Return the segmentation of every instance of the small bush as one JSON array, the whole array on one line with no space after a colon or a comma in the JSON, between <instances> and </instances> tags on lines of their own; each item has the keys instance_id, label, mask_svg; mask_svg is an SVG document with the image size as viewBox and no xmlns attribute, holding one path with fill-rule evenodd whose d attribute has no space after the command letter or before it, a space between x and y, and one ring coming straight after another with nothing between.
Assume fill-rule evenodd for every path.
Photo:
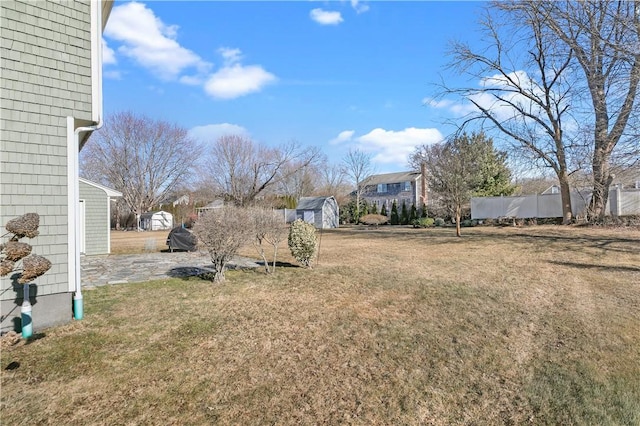
<instances>
[{"instance_id":1,"label":"small bush","mask_svg":"<svg viewBox=\"0 0 640 426\"><path fill-rule=\"evenodd\" d=\"M441 227L445 225L445 220L442 218L435 218L434 223L436 227Z\"/></svg>"},{"instance_id":2,"label":"small bush","mask_svg":"<svg viewBox=\"0 0 640 426\"><path fill-rule=\"evenodd\" d=\"M369 214L360 218L360 222L367 225L374 225L376 226L384 224L388 222L388 218L385 216L377 214Z\"/></svg>"},{"instance_id":3,"label":"small bush","mask_svg":"<svg viewBox=\"0 0 640 426\"><path fill-rule=\"evenodd\" d=\"M288 243L292 256L305 267L310 268L312 260L316 253L317 247L316 240L317 242L316 229L313 225L302 220L298 219L291 224L291 226L288 238Z\"/></svg>"},{"instance_id":4,"label":"small bush","mask_svg":"<svg viewBox=\"0 0 640 426\"><path fill-rule=\"evenodd\" d=\"M212 281L221 282L225 280L226 263L233 259L240 247L250 243L255 236L255 228L248 210L229 205L206 213L194 224L193 232L207 249L211 257L213 272Z\"/></svg>"},{"instance_id":5,"label":"small bush","mask_svg":"<svg viewBox=\"0 0 640 426\"><path fill-rule=\"evenodd\" d=\"M434 226L434 222L435 222L433 218L422 217L412 221L412 224L414 228L425 228Z\"/></svg>"}]
</instances>

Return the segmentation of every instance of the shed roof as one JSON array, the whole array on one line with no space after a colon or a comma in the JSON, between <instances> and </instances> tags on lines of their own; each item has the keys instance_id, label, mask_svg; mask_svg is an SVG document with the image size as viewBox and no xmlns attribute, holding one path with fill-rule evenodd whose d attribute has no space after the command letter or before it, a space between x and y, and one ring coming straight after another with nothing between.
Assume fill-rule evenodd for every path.
<instances>
[{"instance_id":1,"label":"shed roof","mask_svg":"<svg viewBox=\"0 0 640 426\"><path fill-rule=\"evenodd\" d=\"M329 199L333 199L333 196L325 197L303 197L298 201L297 210L318 210L322 209L325 203Z\"/></svg>"},{"instance_id":2,"label":"shed roof","mask_svg":"<svg viewBox=\"0 0 640 426\"><path fill-rule=\"evenodd\" d=\"M141 214L141 216L139 217L144 218L151 217L157 214L162 214L163 216L167 215L172 216L172 214L168 212L160 210L161 211L152 211Z\"/></svg>"},{"instance_id":3,"label":"shed roof","mask_svg":"<svg viewBox=\"0 0 640 426\"><path fill-rule=\"evenodd\" d=\"M370 176L363 181L363 185L375 185L387 183L388 184L393 183L397 183L409 181L414 181L420 178L421 173L416 171L407 171L403 172L380 174Z\"/></svg>"},{"instance_id":4,"label":"shed roof","mask_svg":"<svg viewBox=\"0 0 640 426\"><path fill-rule=\"evenodd\" d=\"M203 207L197 208L197 210L204 210L215 209L224 207L224 200L220 199L217 199Z\"/></svg>"},{"instance_id":5,"label":"shed roof","mask_svg":"<svg viewBox=\"0 0 640 426\"><path fill-rule=\"evenodd\" d=\"M123 194L120 192L89 180L83 178L79 178L79 181L86 184L94 187L104 191L107 195L108 197L113 198L118 197L122 197Z\"/></svg>"}]
</instances>

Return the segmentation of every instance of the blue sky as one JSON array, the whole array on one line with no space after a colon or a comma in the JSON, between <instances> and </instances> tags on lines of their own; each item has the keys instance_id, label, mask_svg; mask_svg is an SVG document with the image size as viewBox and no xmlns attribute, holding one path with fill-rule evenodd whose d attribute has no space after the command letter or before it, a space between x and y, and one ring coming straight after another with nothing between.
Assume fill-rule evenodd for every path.
<instances>
[{"instance_id":1,"label":"blue sky","mask_svg":"<svg viewBox=\"0 0 640 426\"><path fill-rule=\"evenodd\" d=\"M258 142L273 146L293 140L320 148L332 163L338 163L351 147L371 153L378 173L407 170L407 156L417 144L438 142L452 130L443 124L451 110L428 105L442 76L450 83L457 77L445 70L447 43L452 40L473 40L483 2L286 1L276 2L167 1L135 2L116 1L104 34L104 104L106 114L126 110L177 123L191 130L194 136L206 142L228 133L247 135Z\"/></svg>"}]
</instances>

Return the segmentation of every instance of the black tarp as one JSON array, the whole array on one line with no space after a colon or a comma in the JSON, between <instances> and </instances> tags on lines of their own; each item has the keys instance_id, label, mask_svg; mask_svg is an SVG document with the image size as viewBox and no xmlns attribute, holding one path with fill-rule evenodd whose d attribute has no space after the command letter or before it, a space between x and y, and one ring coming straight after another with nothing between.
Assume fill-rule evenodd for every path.
<instances>
[{"instance_id":1,"label":"black tarp","mask_svg":"<svg viewBox=\"0 0 640 426\"><path fill-rule=\"evenodd\" d=\"M172 229L168 235L166 244L169 246L170 251L177 249L191 251L195 251L197 246L197 239L193 233L187 229L181 226Z\"/></svg>"}]
</instances>

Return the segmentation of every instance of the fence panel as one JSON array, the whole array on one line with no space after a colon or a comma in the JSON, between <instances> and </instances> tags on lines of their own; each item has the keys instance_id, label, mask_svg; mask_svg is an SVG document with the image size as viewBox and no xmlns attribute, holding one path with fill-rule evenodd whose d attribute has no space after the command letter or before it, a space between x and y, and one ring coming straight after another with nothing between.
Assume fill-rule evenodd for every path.
<instances>
[{"instance_id":1,"label":"fence panel","mask_svg":"<svg viewBox=\"0 0 640 426\"><path fill-rule=\"evenodd\" d=\"M502 217L527 218L555 218L562 217L562 203L560 194L545 194L541 195L506 197L476 197L471 199L471 211L472 219L496 219ZM609 192L609 200L605 209L605 215L640 215L640 191L636 190L623 191L617 188ZM591 193L586 191L572 191L571 198L572 214L576 216L584 213L591 198Z\"/></svg>"},{"instance_id":2,"label":"fence panel","mask_svg":"<svg viewBox=\"0 0 640 426\"><path fill-rule=\"evenodd\" d=\"M619 215L625 216L626 215L640 215L640 191L621 191L620 194L621 196L619 205L620 211Z\"/></svg>"}]
</instances>

